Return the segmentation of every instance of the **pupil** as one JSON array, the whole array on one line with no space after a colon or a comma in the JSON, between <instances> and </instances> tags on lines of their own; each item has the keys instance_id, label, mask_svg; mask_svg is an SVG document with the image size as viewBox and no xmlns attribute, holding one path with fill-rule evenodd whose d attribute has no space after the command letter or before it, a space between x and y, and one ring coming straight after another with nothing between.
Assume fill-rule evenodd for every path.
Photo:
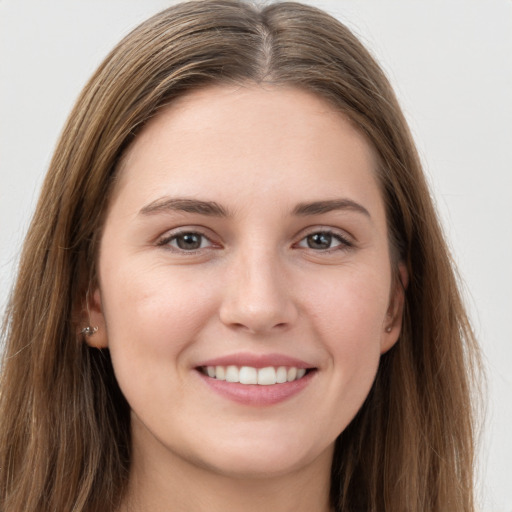
<instances>
[{"instance_id":1,"label":"pupil","mask_svg":"<svg viewBox=\"0 0 512 512\"><path fill-rule=\"evenodd\" d=\"M315 233L307 237L307 242L309 247L315 249L326 249L330 247L332 239L331 235L327 233Z\"/></svg>"},{"instance_id":2,"label":"pupil","mask_svg":"<svg viewBox=\"0 0 512 512\"><path fill-rule=\"evenodd\" d=\"M177 238L177 244L180 249L188 250L192 250L200 248L201 244L201 236L193 233L183 234Z\"/></svg>"}]
</instances>

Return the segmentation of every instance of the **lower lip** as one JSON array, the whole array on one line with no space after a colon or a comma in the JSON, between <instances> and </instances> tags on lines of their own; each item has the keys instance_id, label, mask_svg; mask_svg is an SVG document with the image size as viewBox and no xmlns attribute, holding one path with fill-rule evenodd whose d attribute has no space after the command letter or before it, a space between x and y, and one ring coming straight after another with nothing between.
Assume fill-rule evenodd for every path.
<instances>
[{"instance_id":1,"label":"lower lip","mask_svg":"<svg viewBox=\"0 0 512 512\"><path fill-rule=\"evenodd\" d=\"M258 406L265 406L277 404L285 401L301 392L311 381L316 373L314 370L309 372L303 377L295 381L271 385L248 385L229 382L212 378L199 371L196 372L208 386L215 392L224 397L240 404Z\"/></svg>"}]
</instances>

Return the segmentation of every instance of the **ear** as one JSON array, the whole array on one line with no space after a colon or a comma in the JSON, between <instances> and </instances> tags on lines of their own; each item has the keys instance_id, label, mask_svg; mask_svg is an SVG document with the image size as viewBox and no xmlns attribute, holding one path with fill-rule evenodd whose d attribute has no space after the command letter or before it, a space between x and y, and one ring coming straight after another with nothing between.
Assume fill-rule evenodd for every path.
<instances>
[{"instance_id":1,"label":"ear","mask_svg":"<svg viewBox=\"0 0 512 512\"><path fill-rule=\"evenodd\" d=\"M383 326L383 330L381 338L381 354L387 352L398 340L401 331L405 299L405 293L409 280L407 269L404 263L399 263L398 267L398 271L394 277L387 314Z\"/></svg>"},{"instance_id":2,"label":"ear","mask_svg":"<svg viewBox=\"0 0 512 512\"><path fill-rule=\"evenodd\" d=\"M108 340L105 320L101 298L101 294L99 288L97 287L92 294L87 293L86 300L86 310L82 313L84 327L88 326L92 328L92 332L89 334L84 334L84 340L89 346L100 349L108 347Z\"/></svg>"}]
</instances>

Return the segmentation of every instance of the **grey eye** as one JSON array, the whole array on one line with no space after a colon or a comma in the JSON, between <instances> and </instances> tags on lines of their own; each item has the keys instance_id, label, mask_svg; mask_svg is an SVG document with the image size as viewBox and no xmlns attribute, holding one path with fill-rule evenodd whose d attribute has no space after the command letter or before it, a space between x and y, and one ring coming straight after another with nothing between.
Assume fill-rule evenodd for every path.
<instances>
[{"instance_id":1,"label":"grey eye","mask_svg":"<svg viewBox=\"0 0 512 512\"><path fill-rule=\"evenodd\" d=\"M204 247L208 245L208 240L201 234L192 232L188 232L173 236L168 243L172 246L185 251L191 251L199 249Z\"/></svg>"},{"instance_id":2,"label":"grey eye","mask_svg":"<svg viewBox=\"0 0 512 512\"><path fill-rule=\"evenodd\" d=\"M315 233L307 236L306 239L307 246L312 249L328 249L332 247L333 237L330 233L322 232L318 232L320 233ZM339 244L339 240L335 240L338 244Z\"/></svg>"},{"instance_id":3,"label":"grey eye","mask_svg":"<svg viewBox=\"0 0 512 512\"><path fill-rule=\"evenodd\" d=\"M311 233L300 240L297 246L302 248L311 249L317 251L328 251L334 249L340 249L340 250L349 248L353 245L350 240L346 239L343 235L329 231L317 231Z\"/></svg>"}]
</instances>

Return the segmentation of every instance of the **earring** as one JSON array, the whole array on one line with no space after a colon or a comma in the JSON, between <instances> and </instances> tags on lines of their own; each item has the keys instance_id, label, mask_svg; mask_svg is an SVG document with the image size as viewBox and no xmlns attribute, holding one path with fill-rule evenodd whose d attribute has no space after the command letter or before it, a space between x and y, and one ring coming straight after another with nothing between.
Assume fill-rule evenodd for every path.
<instances>
[{"instance_id":1,"label":"earring","mask_svg":"<svg viewBox=\"0 0 512 512\"><path fill-rule=\"evenodd\" d=\"M98 330L98 326L92 327L89 325L81 329L80 333L85 336L91 336L95 334ZM89 298L88 300L89 294L89 290L87 290L86 295L86 302L87 312L90 319L89 302Z\"/></svg>"},{"instance_id":2,"label":"earring","mask_svg":"<svg viewBox=\"0 0 512 512\"><path fill-rule=\"evenodd\" d=\"M390 333L392 331L392 327L390 326L389 326L384 330L388 333Z\"/></svg>"},{"instance_id":3,"label":"earring","mask_svg":"<svg viewBox=\"0 0 512 512\"><path fill-rule=\"evenodd\" d=\"M97 326L93 327L89 326L86 326L80 331L82 335L87 336L91 336L97 332L98 331L98 327Z\"/></svg>"}]
</instances>

